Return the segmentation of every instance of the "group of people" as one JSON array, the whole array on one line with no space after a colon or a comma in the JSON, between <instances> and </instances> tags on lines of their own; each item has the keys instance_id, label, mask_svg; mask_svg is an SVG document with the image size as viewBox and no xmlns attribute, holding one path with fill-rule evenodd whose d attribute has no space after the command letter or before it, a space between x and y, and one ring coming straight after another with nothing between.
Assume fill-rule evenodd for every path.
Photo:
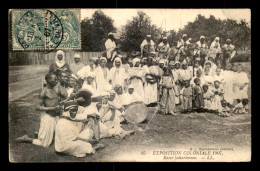
<instances>
[{"instance_id":1,"label":"group of people","mask_svg":"<svg viewBox=\"0 0 260 171\"><path fill-rule=\"evenodd\" d=\"M105 145L98 143L101 138L113 137L121 139L135 132L131 130L124 130L121 125L128 122L124 117L124 113L128 105L135 103L143 103L148 107L158 107L158 113L176 115L180 113L203 112L215 113L221 116L229 116L233 113L248 113L248 90L249 80L241 64L232 64L229 59L233 53L230 49L234 50L234 46L229 43L223 47L225 63L223 67L223 60L219 57L220 51L219 38L216 38L214 43L212 43L212 48L218 49L216 56L206 54L201 48L205 47L204 40L205 36L200 37L199 49L195 49L191 59L186 49L187 43L187 35L184 35L182 40L176 45L179 49L173 58L169 52L172 51L167 42L167 38L164 38L157 48L158 54L155 53L155 48L150 35L141 43L141 55L133 57L119 56L115 50L116 46L113 40L108 40L106 43L107 50L106 57L94 57L90 58L86 67L81 61L81 57L77 52L74 56L74 62L70 64L66 62L64 52L60 50L56 51L55 62L50 65L49 71L45 77L46 84L39 95L39 104L36 109L42 112L40 126L40 130L36 133L34 138L24 135L16 140L20 142L29 142L39 146L48 147L55 139L55 150L59 153L63 153L79 157L83 157L87 154L91 154ZM108 61L112 62L112 67L108 65ZM113 37L113 34L109 34L109 38Z\"/></svg>"}]
</instances>

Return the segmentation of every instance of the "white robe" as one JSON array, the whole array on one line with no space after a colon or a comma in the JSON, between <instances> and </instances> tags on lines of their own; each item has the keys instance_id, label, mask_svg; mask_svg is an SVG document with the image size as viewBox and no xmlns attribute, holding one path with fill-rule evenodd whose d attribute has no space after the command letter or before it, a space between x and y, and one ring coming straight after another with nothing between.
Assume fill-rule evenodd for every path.
<instances>
[{"instance_id":1,"label":"white robe","mask_svg":"<svg viewBox=\"0 0 260 171\"><path fill-rule=\"evenodd\" d=\"M232 71L224 70L223 73L224 82L223 86L224 90L224 98L228 103L233 104L235 94L234 93L233 87L235 82L235 73Z\"/></svg>"},{"instance_id":2,"label":"white robe","mask_svg":"<svg viewBox=\"0 0 260 171\"><path fill-rule=\"evenodd\" d=\"M145 81L144 88L144 103L147 105L151 103L156 103L157 101L157 82L153 84L149 84L149 83ZM154 74L156 75L160 74L158 72L158 66L151 66L149 67L148 68L148 69L146 73Z\"/></svg>"},{"instance_id":3,"label":"white robe","mask_svg":"<svg viewBox=\"0 0 260 171\"><path fill-rule=\"evenodd\" d=\"M246 98L247 100L248 96L248 88L249 80L247 74L244 72L239 72L241 73L236 73L235 87L234 88L235 92L234 92L236 96L235 95L236 99L242 99ZM241 91L240 88L242 86L245 85L244 88ZM248 84L246 85L244 84Z\"/></svg>"},{"instance_id":4,"label":"white robe","mask_svg":"<svg viewBox=\"0 0 260 171\"><path fill-rule=\"evenodd\" d=\"M112 60L115 56L116 54L115 50L114 52L112 51L116 48L116 43L110 39L107 39L105 43L105 45L107 53L107 57L109 60L112 56ZM113 55L112 53L113 52Z\"/></svg>"},{"instance_id":5,"label":"white robe","mask_svg":"<svg viewBox=\"0 0 260 171\"><path fill-rule=\"evenodd\" d=\"M110 75L108 68L105 68L107 75L106 79L105 77L102 69L100 66L96 68L94 72L96 76L97 87L97 91L101 92L108 91L112 90L112 86L113 85L109 84L109 76L110 78L109 73Z\"/></svg>"},{"instance_id":6,"label":"white robe","mask_svg":"<svg viewBox=\"0 0 260 171\"><path fill-rule=\"evenodd\" d=\"M123 67L119 67L119 68L114 67L110 69L109 78L107 79L112 81L112 86L114 87L115 85L119 85L123 87L124 87L124 81L126 77L125 69Z\"/></svg>"},{"instance_id":7,"label":"white robe","mask_svg":"<svg viewBox=\"0 0 260 171\"><path fill-rule=\"evenodd\" d=\"M74 125L73 121L68 120L63 118L60 118L58 122L56 127L55 134L55 150L58 152L60 152L78 157L85 157L87 153L88 154L95 153L95 150L90 143L80 140L76 140L76 138L80 136L80 133L77 126Z\"/></svg>"}]
</instances>

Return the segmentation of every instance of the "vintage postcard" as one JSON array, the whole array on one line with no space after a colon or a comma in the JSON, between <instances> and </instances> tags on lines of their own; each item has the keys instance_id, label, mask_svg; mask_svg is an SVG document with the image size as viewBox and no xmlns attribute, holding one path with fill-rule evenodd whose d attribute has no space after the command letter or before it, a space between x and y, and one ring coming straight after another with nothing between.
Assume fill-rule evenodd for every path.
<instances>
[{"instance_id":1,"label":"vintage postcard","mask_svg":"<svg viewBox=\"0 0 260 171\"><path fill-rule=\"evenodd\" d=\"M58 9L10 9L8 14L9 78L9 161L15 163L50 162L251 162L251 156L251 35L251 9L83 9Z\"/></svg>"}]
</instances>

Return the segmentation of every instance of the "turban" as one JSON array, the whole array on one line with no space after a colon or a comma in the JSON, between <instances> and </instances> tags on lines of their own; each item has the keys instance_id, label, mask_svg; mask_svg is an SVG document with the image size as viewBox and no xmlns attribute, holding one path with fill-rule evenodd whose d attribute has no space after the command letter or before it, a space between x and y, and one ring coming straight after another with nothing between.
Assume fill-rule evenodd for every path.
<instances>
[{"instance_id":1,"label":"turban","mask_svg":"<svg viewBox=\"0 0 260 171\"><path fill-rule=\"evenodd\" d=\"M182 38L187 37L187 35L185 34L183 34Z\"/></svg>"},{"instance_id":2,"label":"turban","mask_svg":"<svg viewBox=\"0 0 260 171\"><path fill-rule=\"evenodd\" d=\"M93 78L95 77L95 74L93 72L89 72L86 74L86 78L90 77Z\"/></svg>"},{"instance_id":3,"label":"turban","mask_svg":"<svg viewBox=\"0 0 260 171\"><path fill-rule=\"evenodd\" d=\"M174 61L170 61L169 65L170 64L171 65L175 65L175 62Z\"/></svg>"},{"instance_id":4,"label":"turban","mask_svg":"<svg viewBox=\"0 0 260 171\"><path fill-rule=\"evenodd\" d=\"M135 58L134 57L133 62L134 67L136 63L141 61L140 60L139 58Z\"/></svg>"},{"instance_id":5,"label":"turban","mask_svg":"<svg viewBox=\"0 0 260 171\"><path fill-rule=\"evenodd\" d=\"M151 37L151 35L147 35L147 37Z\"/></svg>"},{"instance_id":6,"label":"turban","mask_svg":"<svg viewBox=\"0 0 260 171\"><path fill-rule=\"evenodd\" d=\"M75 53L74 58L80 58L82 57L78 54L76 54Z\"/></svg>"},{"instance_id":7,"label":"turban","mask_svg":"<svg viewBox=\"0 0 260 171\"><path fill-rule=\"evenodd\" d=\"M216 37L215 40L220 40L220 38L218 37Z\"/></svg>"},{"instance_id":8,"label":"turban","mask_svg":"<svg viewBox=\"0 0 260 171\"><path fill-rule=\"evenodd\" d=\"M101 56L100 61L102 60L106 60L104 61L107 62L107 59L104 57L102 57Z\"/></svg>"},{"instance_id":9,"label":"turban","mask_svg":"<svg viewBox=\"0 0 260 171\"><path fill-rule=\"evenodd\" d=\"M109 93L112 94L116 94L115 90L110 90Z\"/></svg>"},{"instance_id":10,"label":"turban","mask_svg":"<svg viewBox=\"0 0 260 171\"><path fill-rule=\"evenodd\" d=\"M176 64L180 64L179 60L178 62L177 60L175 63L176 66Z\"/></svg>"},{"instance_id":11,"label":"turban","mask_svg":"<svg viewBox=\"0 0 260 171\"><path fill-rule=\"evenodd\" d=\"M205 36L200 36L200 39L205 39Z\"/></svg>"},{"instance_id":12,"label":"turban","mask_svg":"<svg viewBox=\"0 0 260 171\"><path fill-rule=\"evenodd\" d=\"M165 64L165 61L161 59L159 62L159 64L163 64L161 63Z\"/></svg>"},{"instance_id":13,"label":"turban","mask_svg":"<svg viewBox=\"0 0 260 171\"><path fill-rule=\"evenodd\" d=\"M114 34L111 32L107 34L109 35L107 36L112 35Z\"/></svg>"},{"instance_id":14,"label":"turban","mask_svg":"<svg viewBox=\"0 0 260 171\"><path fill-rule=\"evenodd\" d=\"M65 103L64 106L64 110L67 110L73 107L78 107L78 105L77 101L69 101Z\"/></svg>"},{"instance_id":15,"label":"turban","mask_svg":"<svg viewBox=\"0 0 260 171\"><path fill-rule=\"evenodd\" d=\"M163 37L163 40L167 40L167 37Z\"/></svg>"},{"instance_id":16,"label":"turban","mask_svg":"<svg viewBox=\"0 0 260 171\"><path fill-rule=\"evenodd\" d=\"M229 39L226 40L227 42L232 40Z\"/></svg>"},{"instance_id":17,"label":"turban","mask_svg":"<svg viewBox=\"0 0 260 171\"><path fill-rule=\"evenodd\" d=\"M131 83L128 87L128 89L133 88L134 90L134 87Z\"/></svg>"}]
</instances>

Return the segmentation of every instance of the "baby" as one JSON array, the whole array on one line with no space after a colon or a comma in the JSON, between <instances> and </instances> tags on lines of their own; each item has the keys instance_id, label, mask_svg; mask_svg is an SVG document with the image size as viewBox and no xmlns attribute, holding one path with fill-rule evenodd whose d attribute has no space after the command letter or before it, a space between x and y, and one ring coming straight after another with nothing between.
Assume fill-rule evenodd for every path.
<instances>
[{"instance_id":1,"label":"baby","mask_svg":"<svg viewBox=\"0 0 260 171\"><path fill-rule=\"evenodd\" d=\"M230 109L227 105L227 104L226 100L222 100L221 102L222 108L221 113L220 111L218 115L224 117L226 117L231 116Z\"/></svg>"}]
</instances>

